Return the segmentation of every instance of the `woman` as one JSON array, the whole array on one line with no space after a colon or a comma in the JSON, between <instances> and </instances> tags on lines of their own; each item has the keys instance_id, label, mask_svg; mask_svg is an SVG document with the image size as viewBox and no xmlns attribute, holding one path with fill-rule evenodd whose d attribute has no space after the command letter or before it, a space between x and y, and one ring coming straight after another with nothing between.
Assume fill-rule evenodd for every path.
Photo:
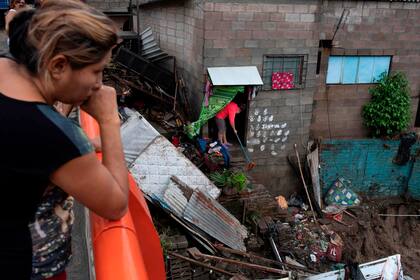
<instances>
[{"instance_id":1,"label":"woman","mask_svg":"<svg viewBox=\"0 0 420 280\"><path fill-rule=\"evenodd\" d=\"M25 7L26 5L25 0L12 0L10 4L10 8L7 12L5 18L5 30L7 34L9 29L9 24L18 11Z\"/></svg>"},{"instance_id":2,"label":"woman","mask_svg":"<svg viewBox=\"0 0 420 280\"><path fill-rule=\"evenodd\" d=\"M33 223L38 204L50 185L56 185L65 193L70 195L102 217L110 219L119 219L127 212L128 181L119 131L120 122L118 116L115 89L102 85L102 71L111 57L111 49L117 42L116 28L109 19L99 12L76 0L45 0L39 10L27 10L19 12L9 25L10 51L15 60L0 57L0 141L2 149L0 160L0 174L3 200L0 204L0 272L3 279L30 279L32 268L32 242L28 224ZM52 105L57 102L79 105L97 120L100 129L103 157L102 163L98 161L89 141L79 127L56 111ZM54 235L55 232L44 231L34 225L41 235Z\"/></svg>"}]
</instances>

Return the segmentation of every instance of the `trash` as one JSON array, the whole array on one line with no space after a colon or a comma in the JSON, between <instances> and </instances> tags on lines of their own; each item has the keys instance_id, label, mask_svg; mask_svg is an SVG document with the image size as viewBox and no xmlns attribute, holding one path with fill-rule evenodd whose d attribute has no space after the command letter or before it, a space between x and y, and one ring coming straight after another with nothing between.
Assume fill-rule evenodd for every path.
<instances>
[{"instance_id":1,"label":"trash","mask_svg":"<svg viewBox=\"0 0 420 280\"><path fill-rule=\"evenodd\" d=\"M342 247L340 246L335 245L331 243L330 244L327 250L327 254L326 254L328 259L335 262L340 262L342 257Z\"/></svg>"},{"instance_id":2,"label":"trash","mask_svg":"<svg viewBox=\"0 0 420 280\"><path fill-rule=\"evenodd\" d=\"M328 205L333 205L352 206L360 204L360 200L357 194L351 189L351 185L350 181L346 180L343 178L338 178L334 183L327 193L325 197L325 203Z\"/></svg>"},{"instance_id":3,"label":"trash","mask_svg":"<svg viewBox=\"0 0 420 280\"><path fill-rule=\"evenodd\" d=\"M383 269L382 271L381 280L403 280L404 278L401 263L400 255L395 256L397 257L387 259Z\"/></svg>"},{"instance_id":4,"label":"trash","mask_svg":"<svg viewBox=\"0 0 420 280\"><path fill-rule=\"evenodd\" d=\"M395 280L404 280L403 272L400 261L400 255L396 255L367 263L359 265L360 270L365 278L371 280L375 279L388 280L390 279ZM306 280L338 280L345 279L345 269L342 269L333 271L307 277ZM399 264L398 275L394 278L382 278L384 277L383 273L385 269L385 267L388 262L391 263Z\"/></svg>"},{"instance_id":5,"label":"trash","mask_svg":"<svg viewBox=\"0 0 420 280\"><path fill-rule=\"evenodd\" d=\"M289 197L288 204L288 206L298 207L301 208L303 203L303 199L298 195L295 193L293 194Z\"/></svg>"},{"instance_id":6,"label":"trash","mask_svg":"<svg viewBox=\"0 0 420 280\"><path fill-rule=\"evenodd\" d=\"M276 198L277 202L280 208L283 209L287 209L288 207L288 205L286 199L285 200L284 196L279 196L277 197Z\"/></svg>"}]
</instances>

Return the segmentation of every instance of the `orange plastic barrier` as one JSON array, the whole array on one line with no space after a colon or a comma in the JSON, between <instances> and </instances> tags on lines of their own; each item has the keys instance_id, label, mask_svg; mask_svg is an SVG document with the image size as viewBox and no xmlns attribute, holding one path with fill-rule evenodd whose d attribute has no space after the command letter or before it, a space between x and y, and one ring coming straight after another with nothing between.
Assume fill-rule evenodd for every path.
<instances>
[{"instance_id":1,"label":"orange plastic barrier","mask_svg":"<svg viewBox=\"0 0 420 280\"><path fill-rule=\"evenodd\" d=\"M154 227L150 213L143 195L137 186L131 175L129 175L130 192L129 195L129 211L123 218L118 221L110 221L102 218L91 212L90 213L96 277L97 280L135 280L139 279L144 280L157 280L166 279L163 255L159 237ZM95 120L85 112L81 112L81 125L88 137L93 138L99 135L99 128ZM97 157L102 158L99 152Z\"/></svg>"}]
</instances>

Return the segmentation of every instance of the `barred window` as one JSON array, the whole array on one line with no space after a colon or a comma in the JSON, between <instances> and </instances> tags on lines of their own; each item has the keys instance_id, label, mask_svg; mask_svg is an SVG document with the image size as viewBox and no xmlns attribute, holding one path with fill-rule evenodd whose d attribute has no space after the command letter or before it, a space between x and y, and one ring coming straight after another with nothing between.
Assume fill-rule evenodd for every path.
<instances>
[{"instance_id":1,"label":"barred window","mask_svg":"<svg viewBox=\"0 0 420 280\"><path fill-rule=\"evenodd\" d=\"M280 90L299 89L305 87L305 82L307 66L307 55L265 55L263 62L263 80L264 84L263 89L266 90Z\"/></svg>"}]
</instances>

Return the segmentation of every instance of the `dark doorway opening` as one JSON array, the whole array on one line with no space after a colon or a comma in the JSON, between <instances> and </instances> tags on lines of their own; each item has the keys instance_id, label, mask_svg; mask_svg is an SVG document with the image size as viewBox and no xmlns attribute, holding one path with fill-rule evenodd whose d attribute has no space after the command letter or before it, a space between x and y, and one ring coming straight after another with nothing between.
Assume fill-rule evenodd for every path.
<instances>
[{"instance_id":1,"label":"dark doorway opening","mask_svg":"<svg viewBox=\"0 0 420 280\"><path fill-rule=\"evenodd\" d=\"M246 146L247 131L248 123L249 102L248 99L248 87L245 87L244 93L238 93L232 101L238 104L238 105L243 104L245 105L245 110L235 116L235 125L238 132L238 135L243 145ZM226 125L226 137L229 143L236 144L234 145L239 145L238 141L229 123L228 117L225 119ZM214 118L211 118L208 123L209 133L209 137L212 139L217 140L218 136L218 132L216 124Z\"/></svg>"},{"instance_id":2,"label":"dark doorway opening","mask_svg":"<svg viewBox=\"0 0 420 280\"><path fill-rule=\"evenodd\" d=\"M419 102L417 107L417 111L416 115L415 122L414 126L416 127L420 127L420 99L419 97Z\"/></svg>"}]
</instances>

